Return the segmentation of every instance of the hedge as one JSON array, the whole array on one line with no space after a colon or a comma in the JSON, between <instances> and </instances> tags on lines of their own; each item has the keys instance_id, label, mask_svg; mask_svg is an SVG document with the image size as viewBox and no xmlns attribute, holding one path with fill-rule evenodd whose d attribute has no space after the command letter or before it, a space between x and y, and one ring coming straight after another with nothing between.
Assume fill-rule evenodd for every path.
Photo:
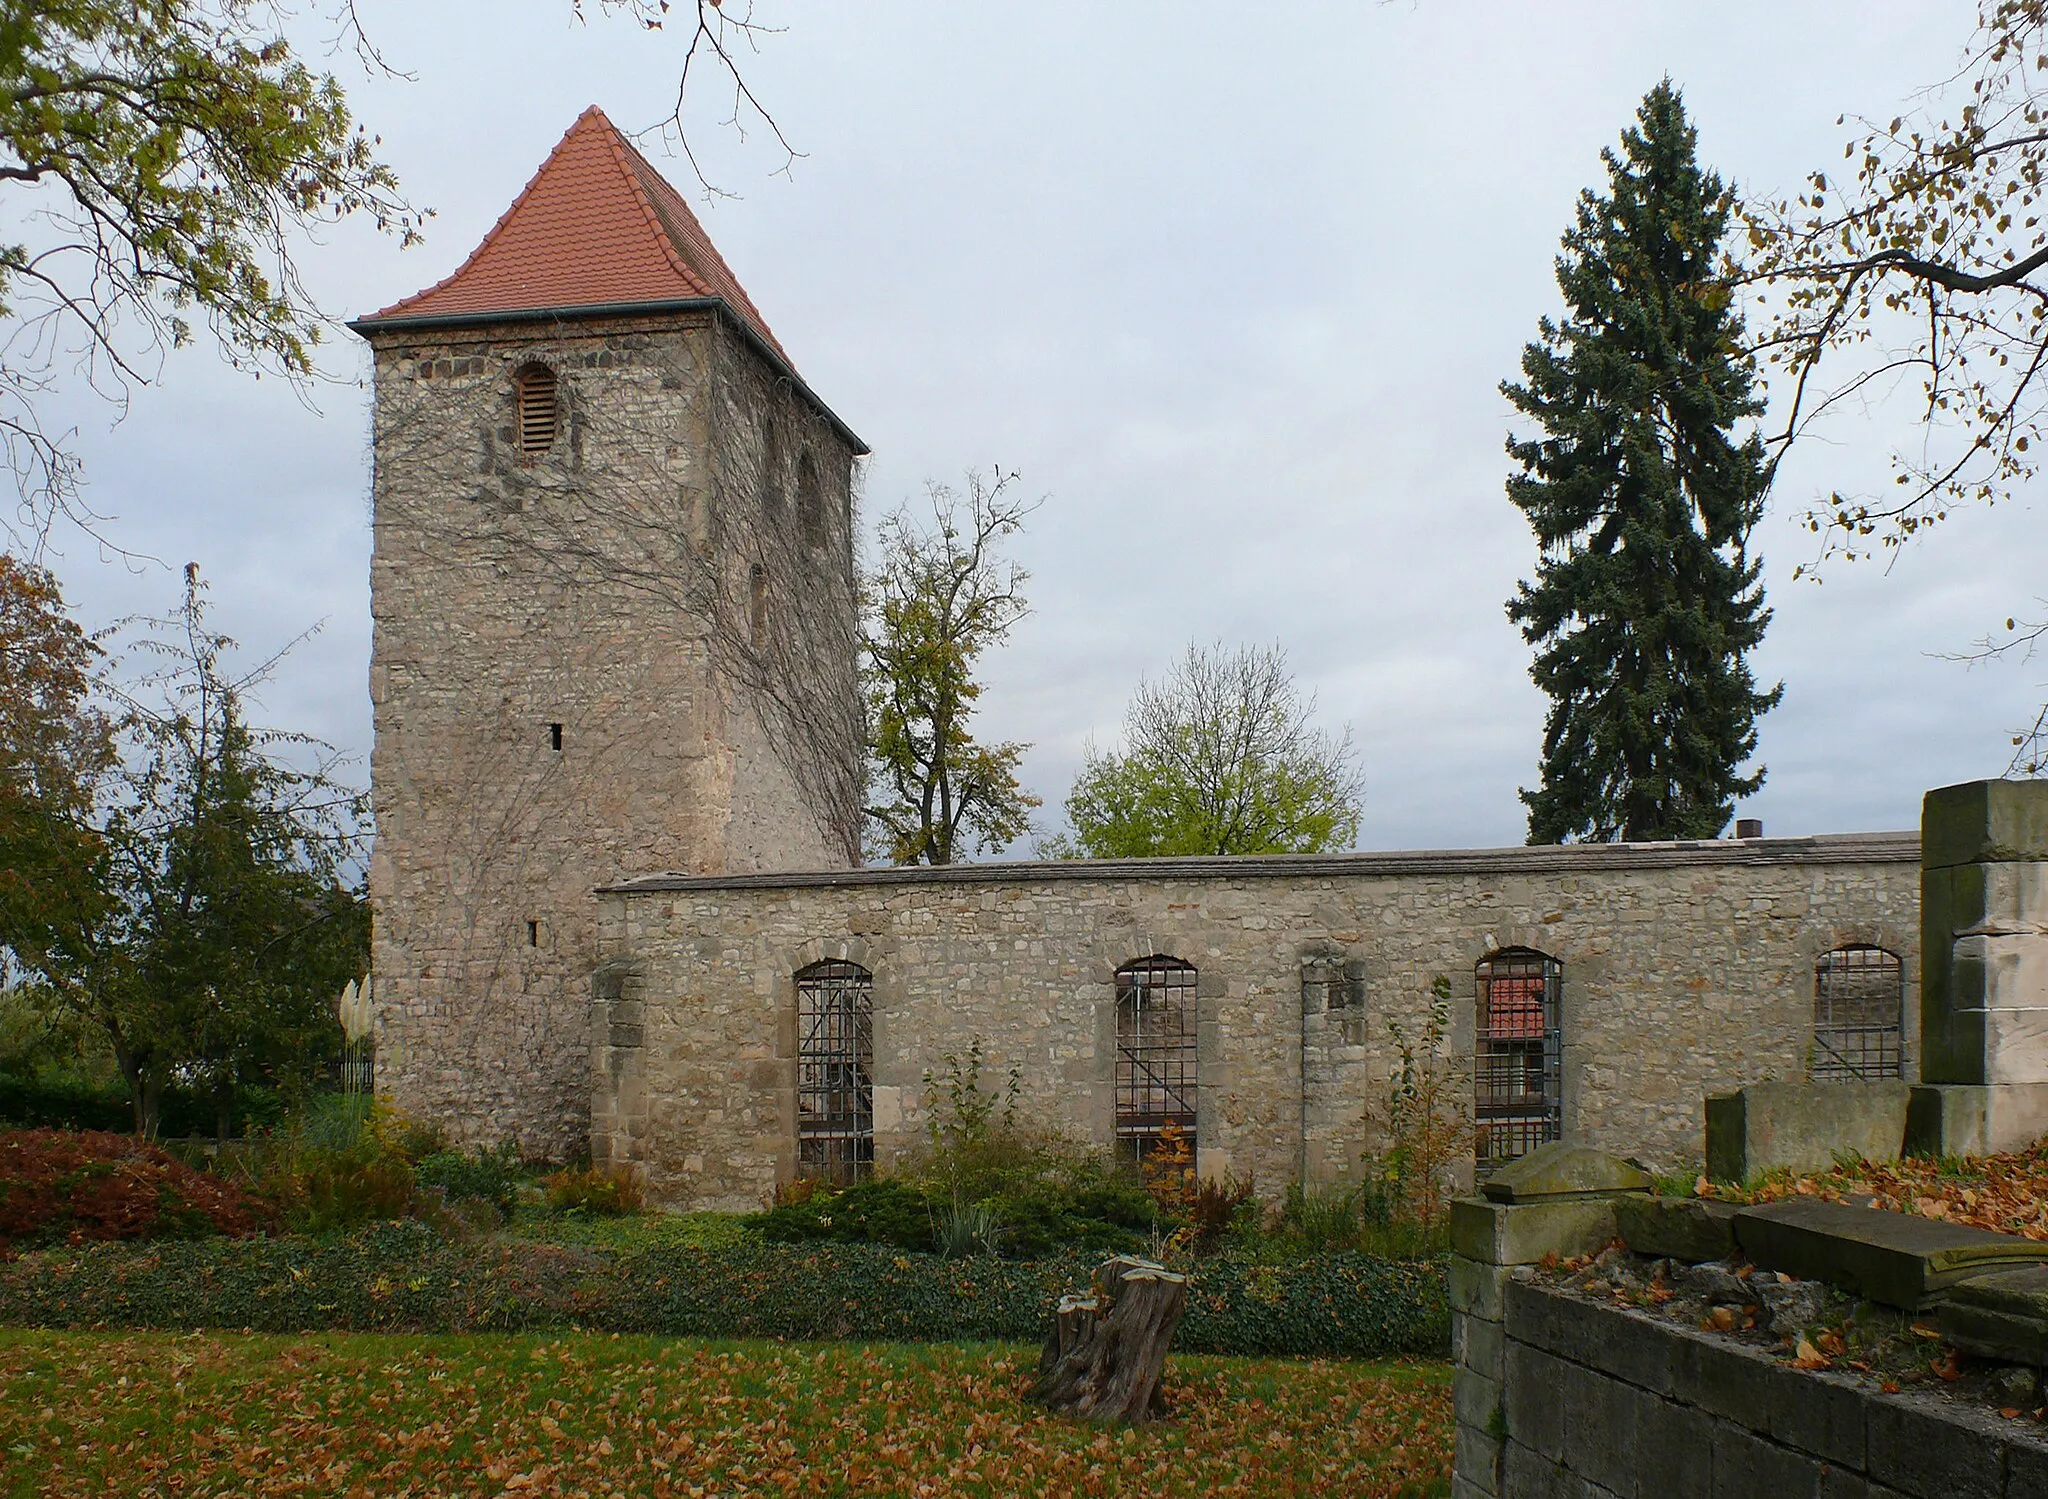
<instances>
[{"instance_id":1,"label":"hedge","mask_svg":"<svg viewBox=\"0 0 2048 1499\"><path fill-rule=\"evenodd\" d=\"M132 1133L134 1125L133 1108L125 1085L100 1086L77 1078L31 1078L0 1072L0 1126ZM159 1104L159 1135L165 1138L212 1137L217 1127L216 1105L210 1094L175 1086L166 1087ZM231 1112L231 1133L240 1135L250 1120L264 1127L276 1126L283 1117L282 1103L274 1089L238 1086Z\"/></svg>"},{"instance_id":2,"label":"hedge","mask_svg":"<svg viewBox=\"0 0 2048 1499\"><path fill-rule=\"evenodd\" d=\"M61 1328L321 1330L433 1332L582 1329L670 1335L910 1341L1039 1340L1057 1295L1085 1284L1094 1257L1015 1262L984 1256L953 1260L865 1244L792 1246L753 1241L714 1250L673 1247L630 1253L499 1240L456 1243L415 1222L395 1222L328 1239L295 1237L99 1245L43 1251L0 1265L0 1323ZM1176 1346L1186 1352L1364 1358L1448 1352L1449 1322L1444 1264L1331 1253L1284 1266L1256 1266L1223 1257L1199 1262Z\"/></svg>"}]
</instances>

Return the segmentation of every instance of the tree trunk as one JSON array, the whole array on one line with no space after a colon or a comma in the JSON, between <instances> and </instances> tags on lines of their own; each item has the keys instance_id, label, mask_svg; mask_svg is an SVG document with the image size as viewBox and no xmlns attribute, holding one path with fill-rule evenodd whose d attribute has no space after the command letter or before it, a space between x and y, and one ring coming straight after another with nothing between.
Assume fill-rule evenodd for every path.
<instances>
[{"instance_id":1,"label":"tree trunk","mask_svg":"<svg viewBox=\"0 0 2048 1499\"><path fill-rule=\"evenodd\" d=\"M1140 1258L1119 1255L1097 1268L1092 1294L1063 1296L1055 1309L1054 1326L1041 1359L1034 1397L1061 1413L1103 1422L1137 1422L1161 1414L1160 1384L1167 1351L1185 1306L1187 1277Z\"/></svg>"}]
</instances>

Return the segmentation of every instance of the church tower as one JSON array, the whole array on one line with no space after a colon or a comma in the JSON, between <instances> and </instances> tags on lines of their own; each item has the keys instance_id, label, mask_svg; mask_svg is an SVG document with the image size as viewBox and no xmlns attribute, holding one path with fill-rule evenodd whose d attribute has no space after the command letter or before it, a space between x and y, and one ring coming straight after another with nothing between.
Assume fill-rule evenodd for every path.
<instances>
[{"instance_id":1,"label":"church tower","mask_svg":"<svg viewBox=\"0 0 2048 1499\"><path fill-rule=\"evenodd\" d=\"M852 549L854 465L866 447L809 389L685 202L596 108L584 112L470 258L446 280L351 325L374 349L372 895L379 1091L470 1144L515 1137L528 1153L573 1155L587 1139L596 885L654 871L706 873L843 868L857 863L862 755Z\"/></svg>"}]
</instances>

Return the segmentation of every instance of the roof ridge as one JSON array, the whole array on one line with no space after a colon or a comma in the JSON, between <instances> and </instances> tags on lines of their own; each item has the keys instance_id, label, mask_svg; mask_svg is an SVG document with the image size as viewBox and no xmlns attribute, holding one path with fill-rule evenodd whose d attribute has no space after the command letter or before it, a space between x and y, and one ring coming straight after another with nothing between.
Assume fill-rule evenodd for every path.
<instances>
[{"instance_id":1,"label":"roof ridge","mask_svg":"<svg viewBox=\"0 0 2048 1499\"><path fill-rule=\"evenodd\" d=\"M672 238L638 173L627 158L628 152L652 169L597 106L593 105L588 113L595 113L606 127L605 136L610 156L623 178L674 269L703 296L721 296L686 259Z\"/></svg>"},{"instance_id":2,"label":"roof ridge","mask_svg":"<svg viewBox=\"0 0 2048 1499\"><path fill-rule=\"evenodd\" d=\"M753 327L782 358L788 358L774 332L703 223L667 176L623 133L614 129L614 143L628 154L628 175L633 178L641 200L652 212L661 231L663 242L678 259L691 281L704 288L706 294L724 301L738 320ZM699 264L691 259L690 251L700 253L708 263ZM671 207L681 218L673 223L667 212ZM677 231L681 230L684 242L678 242Z\"/></svg>"}]
</instances>

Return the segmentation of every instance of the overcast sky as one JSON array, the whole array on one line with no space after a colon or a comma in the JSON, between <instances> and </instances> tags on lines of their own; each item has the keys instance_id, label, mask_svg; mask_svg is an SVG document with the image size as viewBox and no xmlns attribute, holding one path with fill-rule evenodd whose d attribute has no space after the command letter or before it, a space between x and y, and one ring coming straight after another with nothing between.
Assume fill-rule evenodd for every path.
<instances>
[{"instance_id":1,"label":"overcast sky","mask_svg":"<svg viewBox=\"0 0 2048 1499\"><path fill-rule=\"evenodd\" d=\"M1031 743L1023 768L1052 828L1086 742L1112 743L1130 689L1193 640L1281 642L1330 727L1353 727L1368 774L1362 848L1520 843L1545 706L1503 603L1535 558L1526 524L1502 494L1509 409L1496 388L1558 298L1551 271L1559 234L1646 90L1667 72L1683 88L1706 162L1751 190L1783 190L1842 157L1842 111L1887 115L1954 63L1975 8L1967 3L1466 4L835 4L764 0L757 15L782 29L746 60L746 75L803 157L788 168L764 132L721 129L724 98L708 87L691 110L691 142L727 198L705 202L685 163L646 149L686 192L807 381L868 443L866 518L967 467L1015 469L1046 503L1019 544L1035 613L988 663L981 733ZM124 544L166 565L120 565L71 537L54 565L87 622L172 604L178 563L202 564L223 626L255 651L322 623L263 696L269 717L368 757L367 366L353 337L337 329L313 403L228 370L203 348L176 355L118 426L105 407L71 400L94 502ZM1776 835L1914 826L1925 788L2002 771L2010 731L2033 720L2048 662L1970 669L1938 658L2035 605L2048 539L2031 500L1963 516L1884 567L1829 568L1820 585L1791 578L1815 548L1797 518L1815 494L1884 478L1883 452L1912 429L1906 403L1834 428L1784 471L1760 540L1775 619L1755 665L1786 697L1761 725L1766 787L1741 809ZM305 251L305 279L327 312L357 316L442 278L471 250L582 108L597 102L626 130L656 125L671 106L682 40L572 16L570 0L361 0L371 35L413 80L371 79L333 60L412 199L435 210L425 244L406 251L354 226Z\"/></svg>"}]
</instances>

